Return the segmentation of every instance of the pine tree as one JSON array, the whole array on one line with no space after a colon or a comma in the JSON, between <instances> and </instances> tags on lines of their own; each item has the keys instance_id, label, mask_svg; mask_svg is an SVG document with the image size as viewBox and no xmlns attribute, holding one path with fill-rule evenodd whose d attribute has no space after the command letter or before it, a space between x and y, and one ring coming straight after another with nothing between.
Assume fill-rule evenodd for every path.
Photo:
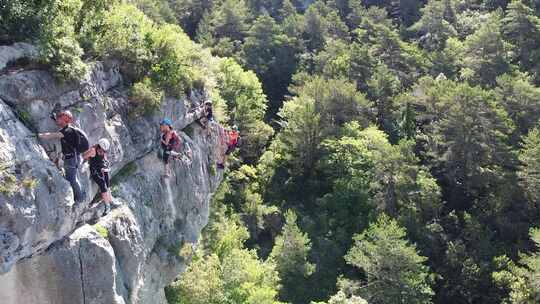
<instances>
[{"instance_id":1,"label":"pine tree","mask_svg":"<svg viewBox=\"0 0 540 304\"><path fill-rule=\"evenodd\" d=\"M237 55L239 62L242 62L245 67L254 71L260 78L262 82L264 90L270 101L270 113L275 114L281 105L282 101L297 65L297 60L296 56L300 51L298 38L287 35L283 32L283 28L269 15L261 15L254 21L247 34L242 48L242 52Z\"/></svg>"},{"instance_id":2,"label":"pine tree","mask_svg":"<svg viewBox=\"0 0 540 304\"><path fill-rule=\"evenodd\" d=\"M540 80L540 18L535 15L533 10L520 0L513 0L508 6L506 15L502 20L503 27L502 27L505 38L516 46L517 58L520 64L523 69L531 71L535 76L537 84Z\"/></svg>"},{"instance_id":3,"label":"pine tree","mask_svg":"<svg viewBox=\"0 0 540 304\"><path fill-rule=\"evenodd\" d=\"M377 123L385 132L393 138L397 137L396 119L391 114L396 110L394 102L393 104L394 97L399 92L401 84L397 76L384 64L380 64L375 69L371 78L368 82L368 96L375 104L377 111Z\"/></svg>"},{"instance_id":4,"label":"pine tree","mask_svg":"<svg viewBox=\"0 0 540 304\"><path fill-rule=\"evenodd\" d=\"M480 84L486 86L494 86L497 77L511 70L509 54L511 47L508 43L504 41L501 29L501 11L495 11L490 16L488 20L474 33L466 38L463 57L463 68L461 73L463 78L475 84Z\"/></svg>"},{"instance_id":5,"label":"pine tree","mask_svg":"<svg viewBox=\"0 0 540 304\"><path fill-rule=\"evenodd\" d=\"M524 146L519 155L519 159L521 163L518 175L519 174L521 185L525 190L529 199L529 201L533 208L538 212L540 212L540 130L538 127L531 130L527 136L523 139Z\"/></svg>"},{"instance_id":6,"label":"pine tree","mask_svg":"<svg viewBox=\"0 0 540 304\"><path fill-rule=\"evenodd\" d=\"M499 266L500 270L493 273L492 277L495 282L502 289L509 290L509 295L501 302L504 304L531 304L538 303L540 299L540 229L536 228L531 228L529 234L534 246L534 251L528 254L520 254L520 259L516 264L505 256L497 257L494 262Z\"/></svg>"},{"instance_id":7,"label":"pine tree","mask_svg":"<svg viewBox=\"0 0 540 304\"><path fill-rule=\"evenodd\" d=\"M276 268L279 274L283 286L279 297L284 301L291 301L295 303L305 302L309 297L309 290L306 290L306 280L315 270L315 265L309 262L308 258L311 247L311 243L307 235L301 231L297 225L297 216L292 210L288 210L285 215L285 224L280 235L276 238L274 247L270 255L270 259L276 263Z\"/></svg>"},{"instance_id":8,"label":"pine tree","mask_svg":"<svg viewBox=\"0 0 540 304\"><path fill-rule=\"evenodd\" d=\"M306 11L304 16L305 18L305 44L308 50L314 52L318 51L323 48L325 41L325 37L324 20L319 11L312 6L310 6Z\"/></svg>"},{"instance_id":9,"label":"pine tree","mask_svg":"<svg viewBox=\"0 0 540 304\"><path fill-rule=\"evenodd\" d=\"M516 127L511 138L511 142L514 146L518 146L521 137L526 135L536 124L540 118L540 89L532 84L530 78L524 75L519 74L515 75L509 75L505 74L497 78L497 86L494 90L497 103L506 111Z\"/></svg>"},{"instance_id":10,"label":"pine tree","mask_svg":"<svg viewBox=\"0 0 540 304\"><path fill-rule=\"evenodd\" d=\"M428 118L433 121L422 127L427 137L426 148L429 156L434 158L431 161L436 176L443 184L447 185L447 202L454 208L470 207L471 198L485 197L491 193L496 193L504 183L504 178L508 168L512 168L515 164L515 160L510 151L508 140L513 128L512 124L506 113L498 110L491 92L464 84L459 84L446 80L431 80L425 79L424 84L418 87L416 92L421 96L417 105L426 109L416 116L425 122Z\"/></svg>"},{"instance_id":11,"label":"pine tree","mask_svg":"<svg viewBox=\"0 0 540 304\"><path fill-rule=\"evenodd\" d=\"M427 259L417 253L415 245L409 243L406 238L406 230L387 216L381 215L375 223L371 224L367 230L354 237L355 244L345 257L347 262L361 270L366 279L357 293L369 303L377 304L390 303L401 303L426 304L430 303L433 292L431 288L431 278L429 268L424 265Z\"/></svg>"},{"instance_id":12,"label":"pine tree","mask_svg":"<svg viewBox=\"0 0 540 304\"><path fill-rule=\"evenodd\" d=\"M450 37L455 37L457 33L454 26L456 20L454 8L451 0L430 0L426 6L421 9L422 15L419 21L414 24L411 28L411 30L418 32L422 35L420 41L424 48L429 51L441 51L445 46L446 40Z\"/></svg>"}]
</instances>

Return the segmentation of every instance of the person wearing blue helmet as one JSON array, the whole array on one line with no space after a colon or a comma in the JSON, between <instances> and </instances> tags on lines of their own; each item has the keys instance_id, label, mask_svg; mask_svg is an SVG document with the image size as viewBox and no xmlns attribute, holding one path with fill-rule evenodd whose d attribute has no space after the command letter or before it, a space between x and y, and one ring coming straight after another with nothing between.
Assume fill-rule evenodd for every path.
<instances>
[{"instance_id":1,"label":"person wearing blue helmet","mask_svg":"<svg viewBox=\"0 0 540 304\"><path fill-rule=\"evenodd\" d=\"M173 129L171 119L165 118L160 122L161 142L160 140L162 151L162 159L164 163L164 177L170 177L171 173L170 164L170 157L177 155L180 148L181 143L180 139L176 133Z\"/></svg>"}]
</instances>

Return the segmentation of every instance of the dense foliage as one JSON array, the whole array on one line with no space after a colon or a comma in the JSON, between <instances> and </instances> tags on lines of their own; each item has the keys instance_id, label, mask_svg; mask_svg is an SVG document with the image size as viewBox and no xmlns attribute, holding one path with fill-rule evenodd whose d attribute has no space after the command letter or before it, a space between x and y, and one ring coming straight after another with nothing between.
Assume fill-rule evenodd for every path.
<instances>
[{"instance_id":1,"label":"dense foliage","mask_svg":"<svg viewBox=\"0 0 540 304\"><path fill-rule=\"evenodd\" d=\"M385 303L539 303L540 196L540 2L529 0L318 0L314 1L204 0L144 0L122 1L61 0L38 1L0 0L0 42L29 40L41 46L42 59L62 80L73 81L84 77L92 60L119 59L136 115L153 111L165 97L180 97L194 90L206 90L216 102L223 123L239 125L245 144L229 160L226 178L215 198L211 222L187 272L166 291L171 303Z\"/></svg>"}]
</instances>

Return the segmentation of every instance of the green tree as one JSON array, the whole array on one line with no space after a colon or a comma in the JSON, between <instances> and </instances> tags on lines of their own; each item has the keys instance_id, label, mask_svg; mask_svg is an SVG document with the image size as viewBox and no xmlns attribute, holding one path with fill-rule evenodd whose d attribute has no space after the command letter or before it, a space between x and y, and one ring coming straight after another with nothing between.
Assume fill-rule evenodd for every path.
<instances>
[{"instance_id":1,"label":"green tree","mask_svg":"<svg viewBox=\"0 0 540 304\"><path fill-rule=\"evenodd\" d=\"M293 211L289 210L285 214L285 224L280 235L276 239L270 257L276 264L276 268L280 276L283 286L280 293L280 298L284 301L290 301L294 303L306 302L309 298L310 293L306 286L306 279L315 271L315 266L307 260L311 249L311 244L307 235L301 231L297 225L297 216Z\"/></svg>"},{"instance_id":2,"label":"green tree","mask_svg":"<svg viewBox=\"0 0 540 304\"><path fill-rule=\"evenodd\" d=\"M540 59L540 51L537 50L540 48L540 18L535 15L534 11L520 0L513 0L508 6L506 15L502 20L502 29L506 39L516 46L515 50L517 54L517 59L522 68L532 72L538 82L540 79L540 66L538 63Z\"/></svg>"},{"instance_id":3,"label":"green tree","mask_svg":"<svg viewBox=\"0 0 540 304\"><path fill-rule=\"evenodd\" d=\"M11 0L9 1L2 1L0 4L0 42L4 43L5 42L9 43L12 41L35 38L39 33L44 17L40 12L46 5L45 1L34 0L30 1L26 0Z\"/></svg>"},{"instance_id":4,"label":"green tree","mask_svg":"<svg viewBox=\"0 0 540 304\"><path fill-rule=\"evenodd\" d=\"M512 46L504 40L502 35L501 22L502 15L501 11L495 11L490 16L486 22L474 33L466 38L464 46L463 63L462 61L463 68L460 76L474 84L480 84L486 86L494 86L496 82L497 77L511 70L509 54Z\"/></svg>"},{"instance_id":5,"label":"green tree","mask_svg":"<svg viewBox=\"0 0 540 304\"><path fill-rule=\"evenodd\" d=\"M217 20L214 28L216 37L227 37L233 40L242 40L248 29L247 26L248 25L247 20L249 17L249 13L246 4L243 0L225 0L221 7L217 9Z\"/></svg>"},{"instance_id":6,"label":"green tree","mask_svg":"<svg viewBox=\"0 0 540 304\"><path fill-rule=\"evenodd\" d=\"M133 4L143 12L151 19L156 22L161 24L166 23L173 23L176 21L174 13L169 5L169 1L155 0L129 0Z\"/></svg>"},{"instance_id":7,"label":"green tree","mask_svg":"<svg viewBox=\"0 0 540 304\"><path fill-rule=\"evenodd\" d=\"M320 12L313 6L309 6L304 15L305 19L305 44L308 50L314 52L321 50L324 46L325 40L325 36L324 19Z\"/></svg>"},{"instance_id":8,"label":"green tree","mask_svg":"<svg viewBox=\"0 0 540 304\"><path fill-rule=\"evenodd\" d=\"M84 0L83 5L77 18L75 26L75 30L77 34L78 40L81 46L87 55L95 56L98 55L96 51L96 42L105 29L105 23L106 17L116 6L120 4L120 0Z\"/></svg>"},{"instance_id":9,"label":"green tree","mask_svg":"<svg viewBox=\"0 0 540 304\"><path fill-rule=\"evenodd\" d=\"M296 69L297 63L296 55L299 51L299 42L296 38L287 36L273 18L268 15L262 15L255 20L248 32L242 47L242 52L238 54L238 59L246 68L254 71L260 78L263 84L264 90L269 96L271 103L271 113L274 114L281 104L283 96L285 95L293 73Z\"/></svg>"},{"instance_id":10,"label":"green tree","mask_svg":"<svg viewBox=\"0 0 540 304\"><path fill-rule=\"evenodd\" d=\"M523 139L523 148L520 152L519 157L521 164L518 174L522 186L525 190L531 205L535 208L537 212L540 211L540 130L538 127L531 130L527 136Z\"/></svg>"},{"instance_id":11,"label":"green tree","mask_svg":"<svg viewBox=\"0 0 540 304\"><path fill-rule=\"evenodd\" d=\"M323 198L322 202L326 202L342 212L333 214L341 227L347 227L356 228L348 230L349 238L353 231L362 228L361 222L348 222L347 217L358 217L369 212L369 206L374 206L404 220L405 223L409 222L411 230L414 226L420 226L437 217L440 209L440 190L436 182L427 171L419 165L419 161L414 154L413 147L413 142L402 141L397 145L391 145L385 133L372 127L361 130L356 122L345 126L343 131L344 136L337 140L327 140L324 144L329 153L324 168L334 184L334 190Z\"/></svg>"},{"instance_id":12,"label":"green tree","mask_svg":"<svg viewBox=\"0 0 540 304\"><path fill-rule=\"evenodd\" d=\"M315 165L321 156L321 143L324 138L338 134L340 127L350 121L357 120L363 125L367 125L369 120L368 106L365 97L356 90L355 85L343 79L327 79L316 77L296 87L294 91L298 96L285 103L278 115L281 119L282 130L278 136L276 147L279 149L290 175L303 179L311 176L314 172Z\"/></svg>"},{"instance_id":13,"label":"green tree","mask_svg":"<svg viewBox=\"0 0 540 304\"><path fill-rule=\"evenodd\" d=\"M409 87L416 79L428 66L423 53L415 45L405 42L400 38L399 34L387 17L385 12L374 8L370 8L359 15L360 21L357 29L354 30L357 42L366 47L370 55L377 61L381 61L398 76L402 86Z\"/></svg>"},{"instance_id":14,"label":"green tree","mask_svg":"<svg viewBox=\"0 0 540 304\"><path fill-rule=\"evenodd\" d=\"M206 250L197 250L195 258L181 278L166 289L167 298L170 303L178 304L182 303L199 304L207 303L218 304L238 303L245 304L281 304L276 299L279 289L279 279L275 264L271 261L264 262L259 260L254 250L246 250L243 245L248 236L247 230L239 224L237 217L228 218L220 210L205 231L206 236L203 243Z\"/></svg>"},{"instance_id":15,"label":"green tree","mask_svg":"<svg viewBox=\"0 0 540 304\"><path fill-rule=\"evenodd\" d=\"M215 37L222 38L228 37L233 41L242 41L248 29L249 10L244 0L226 0L218 7L212 11L213 15L213 29Z\"/></svg>"},{"instance_id":16,"label":"green tree","mask_svg":"<svg viewBox=\"0 0 540 304\"><path fill-rule=\"evenodd\" d=\"M453 25L456 19L452 0L431 0L421 9L422 17L411 28L411 30L418 32L422 35L420 40L424 48L430 51L441 50L445 47L446 40L450 37L455 37L457 33Z\"/></svg>"},{"instance_id":17,"label":"green tree","mask_svg":"<svg viewBox=\"0 0 540 304\"><path fill-rule=\"evenodd\" d=\"M256 76L253 72L244 70L233 59L225 59L220 62L219 67L219 72L217 76L220 95L226 102L229 112L230 124L237 124L241 132L244 144L241 147L241 154L245 162L250 163L254 163L263 152L269 138L273 133L272 128L263 121L264 116L267 108L267 100L262 88L261 84Z\"/></svg>"},{"instance_id":18,"label":"green tree","mask_svg":"<svg viewBox=\"0 0 540 304\"><path fill-rule=\"evenodd\" d=\"M528 133L530 129L534 127L540 118L540 89L532 84L529 77L522 75L518 75L514 76L505 74L497 78L497 86L494 90L497 103L504 108L508 115L512 120L516 127L512 135L512 143L517 147L520 138Z\"/></svg>"},{"instance_id":19,"label":"green tree","mask_svg":"<svg viewBox=\"0 0 540 304\"><path fill-rule=\"evenodd\" d=\"M397 117L392 117L396 110L396 106L393 101L395 96L399 93L401 84L398 77L384 64L380 64L374 69L372 77L367 83L368 89L368 96L375 104L377 115L377 123L382 129L394 139L396 139L398 135L397 122Z\"/></svg>"},{"instance_id":20,"label":"green tree","mask_svg":"<svg viewBox=\"0 0 540 304\"><path fill-rule=\"evenodd\" d=\"M329 299L328 302L312 302L312 304L367 304L369 303L360 297L352 294L348 295L348 294L341 290L340 291Z\"/></svg>"},{"instance_id":21,"label":"green tree","mask_svg":"<svg viewBox=\"0 0 540 304\"><path fill-rule=\"evenodd\" d=\"M166 288L167 301L172 304L179 304L183 303L196 304L220 304L225 302L226 298L223 279L222 281L221 276L220 261L217 255L211 255L203 259L199 259L192 262L186 272L182 281L178 281Z\"/></svg>"},{"instance_id":22,"label":"green tree","mask_svg":"<svg viewBox=\"0 0 540 304\"><path fill-rule=\"evenodd\" d=\"M447 200L453 207L464 208L471 198L478 198L485 197L490 193L496 193L505 182L506 168L510 168L515 165L515 160L512 156L508 144L509 136L513 128L513 124L505 112L499 109L491 92L485 91L478 87L471 87L466 84L459 84L446 80L422 79L422 84L415 88L416 105L425 108L418 116L424 117L422 129L427 136L426 142L422 144L427 150L425 156L430 158L435 174L439 181L448 186Z\"/></svg>"},{"instance_id":23,"label":"green tree","mask_svg":"<svg viewBox=\"0 0 540 304\"><path fill-rule=\"evenodd\" d=\"M291 1L292 0L285 0L283 1L282 2L282 6L279 10L277 15L276 18L278 21L282 22L288 18L295 16L297 14L297 10L296 8Z\"/></svg>"},{"instance_id":24,"label":"green tree","mask_svg":"<svg viewBox=\"0 0 540 304\"><path fill-rule=\"evenodd\" d=\"M82 60L83 51L77 39L76 24L81 12L83 5L82 0L71 0L65 1L59 0L56 0L45 3L40 13L44 16L43 18L39 36L40 56L41 61L49 65L57 78L62 81L75 81L82 80L88 71L88 67Z\"/></svg>"},{"instance_id":25,"label":"green tree","mask_svg":"<svg viewBox=\"0 0 540 304\"><path fill-rule=\"evenodd\" d=\"M197 29L206 12L208 12L212 10L214 6L214 0L174 0L170 2L170 7L173 12L177 22L183 29L192 39L196 37Z\"/></svg>"},{"instance_id":26,"label":"green tree","mask_svg":"<svg viewBox=\"0 0 540 304\"><path fill-rule=\"evenodd\" d=\"M201 89L204 85L205 78L204 63L211 55L204 52L200 46L192 42L179 26L166 24L159 27L150 32L146 37L145 41L150 44L146 47L151 53L152 60L149 70L149 76L158 86L162 88L171 96L179 97L184 95L192 89Z\"/></svg>"},{"instance_id":27,"label":"green tree","mask_svg":"<svg viewBox=\"0 0 540 304\"><path fill-rule=\"evenodd\" d=\"M196 30L197 36L197 40L201 42L206 46L212 48L213 54L223 57L231 57L241 51L241 47L250 25L252 17L248 7L244 0L226 0L212 6L212 9L203 12L201 19Z\"/></svg>"},{"instance_id":28,"label":"green tree","mask_svg":"<svg viewBox=\"0 0 540 304\"><path fill-rule=\"evenodd\" d=\"M536 228L530 228L530 237L534 244L535 251L528 254L521 254L518 263L513 262L505 256L498 257L495 261L501 269L493 274L493 279L497 285L509 291L508 296L501 302L505 304L531 304L540 302L540 283L539 279L540 275L540 229Z\"/></svg>"},{"instance_id":29,"label":"green tree","mask_svg":"<svg viewBox=\"0 0 540 304\"><path fill-rule=\"evenodd\" d=\"M291 166L292 174L309 174L318 156L319 146L323 137L321 125L321 115L316 110L315 100L307 96L305 97L298 97L286 102L278 114L282 121L282 130L279 135L280 148L283 150L285 160L289 162Z\"/></svg>"},{"instance_id":30,"label":"green tree","mask_svg":"<svg viewBox=\"0 0 540 304\"><path fill-rule=\"evenodd\" d=\"M371 118L369 103L364 95L356 90L356 86L351 82L345 79L326 79L322 77L312 77L297 87L292 87L292 92L301 97L305 96L316 100L316 110L321 116L322 130L325 137L338 134L339 128L348 122L355 120L359 122L362 126L367 126Z\"/></svg>"},{"instance_id":31,"label":"green tree","mask_svg":"<svg viewBox=\"0 0 540 304\"><path fill-rule=\"evenodd\" d=\"M121 70L128 80L137 81L141 79L146 74L150 67L151 57L151 52L149 48L148 38L154 28L153 22L143 13L134 6L123 4L114 7L106 16L102 26L100 35L96 38L95 47L96 53L103 58L113 58L121 61Z\"/></svg>"},{"instance_id":32,"label":"green tree","mask_svg":"<svg viewBox=\"0 0 540 304\"><path fill-rule=\"evenodd\" d=\"M409 243L406 239L406 231L395 222L383 214L375 223L371 224L367 230L354 237L355 243L345 257L347 262L361 270L365 277L364 283L357 293L371 303L430 303L433 292L431 288L431 275L428 267L424 265L427 259L417 253L415 245Z\"/></svg>"}]
</instances>

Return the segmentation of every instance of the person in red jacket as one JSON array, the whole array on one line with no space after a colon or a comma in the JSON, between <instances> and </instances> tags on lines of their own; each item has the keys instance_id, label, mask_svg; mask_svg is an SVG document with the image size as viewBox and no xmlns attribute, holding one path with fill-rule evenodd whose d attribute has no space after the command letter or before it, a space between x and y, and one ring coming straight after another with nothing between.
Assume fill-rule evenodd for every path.
<instances>
[{"instance_id":1,"label":"person in red jacket","mask_svg":"<svg viewBox=\"0 0 540 304\"><path fill-rule=\"evenodd\" d=\"M224 169L224 165L228 159L228 155L230 155L240 144L240 134L236 125L234 125L231 130L226 132L227 142L227 149L223 158L223 162L217 164L218 169Z\"/></svg>"},{"instance_id":2,"label":"person in red jacket","mask_svg":"<svg viewBox=\"0 0 540 304\"><path fill-rule=\"evenodd\" d=\"M173 157L178 156L178 152L180 148L181 144L181 140L173 129L171 120L165 117L160 123L160 131L162 134L160 143L162 150L162 157L164 164L164 177L170 177L171 173L170 164L170 157L173 156Z\"/></svg>"}]
</instances>

